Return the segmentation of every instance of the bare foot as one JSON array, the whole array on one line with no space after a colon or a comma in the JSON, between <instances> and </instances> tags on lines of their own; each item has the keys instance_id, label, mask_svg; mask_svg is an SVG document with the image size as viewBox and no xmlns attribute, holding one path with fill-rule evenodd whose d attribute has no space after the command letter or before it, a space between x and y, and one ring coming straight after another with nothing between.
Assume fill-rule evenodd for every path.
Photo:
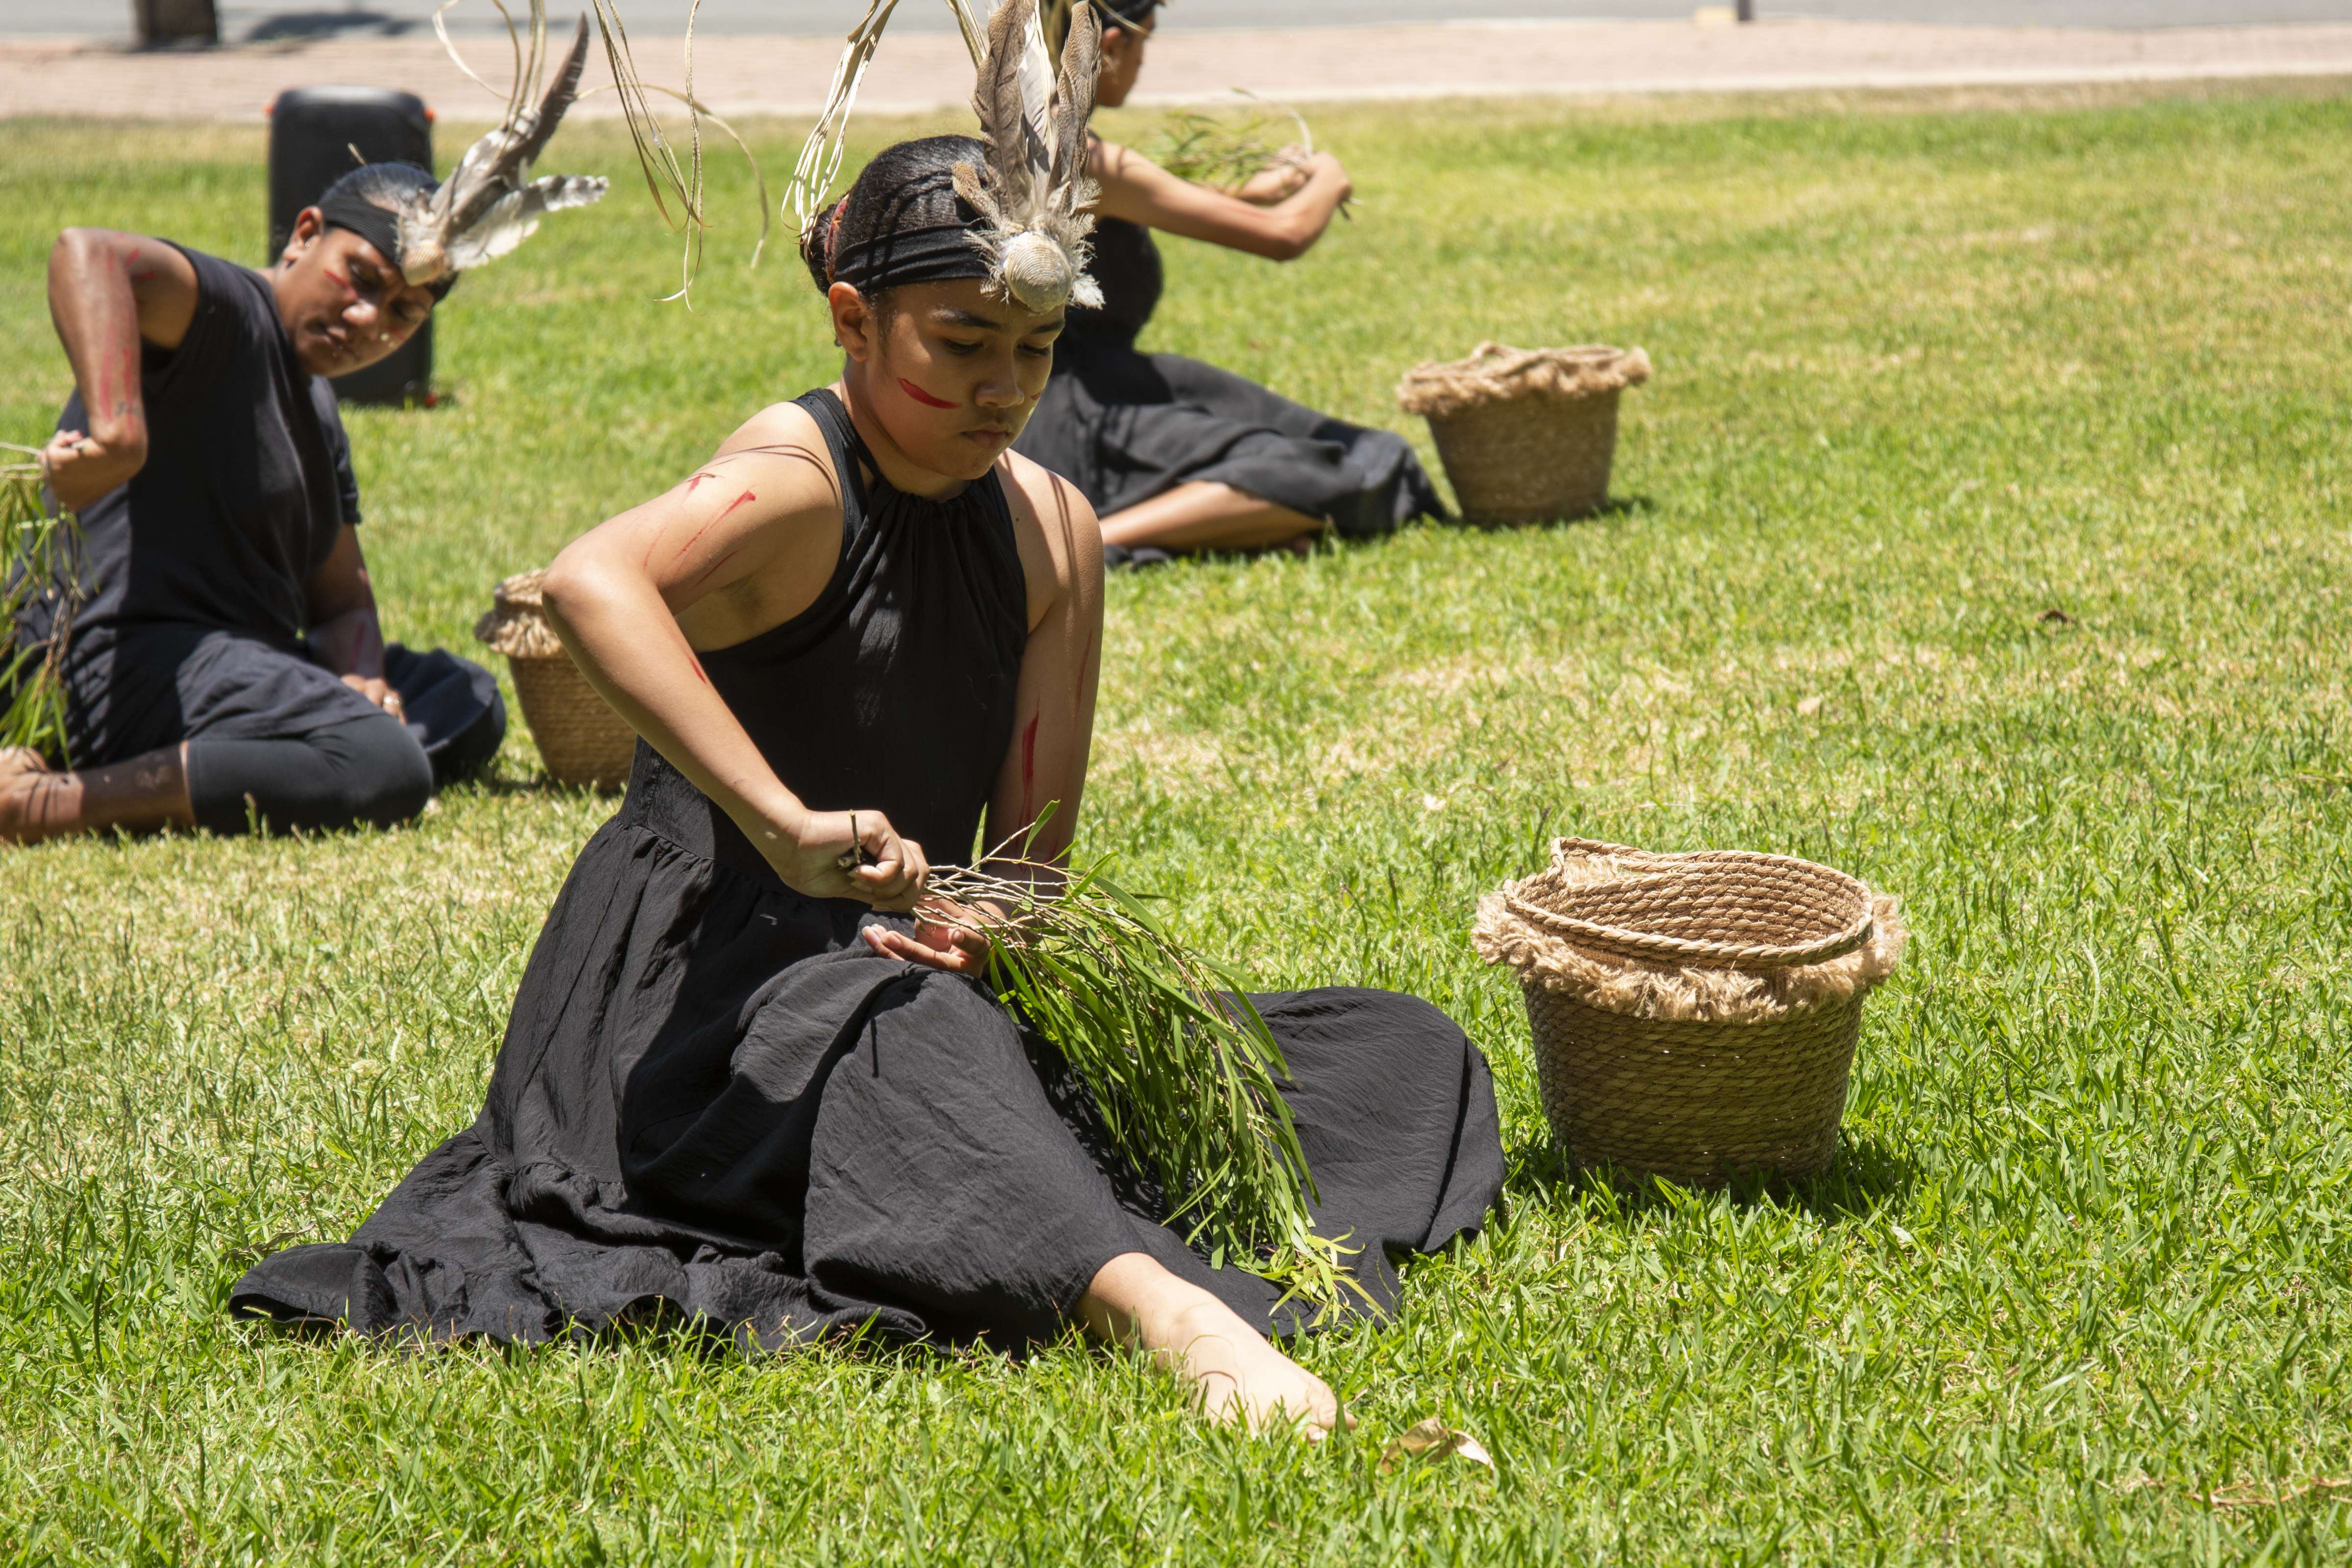
<instances>
[{"instance_id":1,"label":"bare foot","mask_svg":"<svg viewBox=\"0 0 2352 1568\"><path fill-rule=\"evenodd\" d=\"M1340 1416L1337 1398L1328 1384L1290 1360L1214 1297L1203 1296L1176 1310L1164 1324L1139 1323L1159 1363L1193 1384L1203 1414L1218 1425L1241 1424L1255 1435L1276 1426L1287 1426L1309 1441L1320 1441L1335 1428Z\"/></svg>"},{"instance_id":2,"label":"bare foot","mask_svg":"<svg viewBox=\"0 0 2352 1568\"><path fill-rule=\"evenodd\" d=\"M1193 1385L1202 1413L1220 1424L1242 1424L1254 1434L1278 1426L1315 1441L1326 1436L1343 1417L1331 1388L1286 1356L1213 1295L1174 1276L1155 1259L1140 1252L1118 1255L1102 1267L1077 1308L1087 1331L1114 1343L1134 1345L1151 1352L1156 1363Z\"/></svg>"},{"instance_id":3,"label":"bare foot","mask_svg":"<svg viewBox=\"0 0 2352 1568\"><path fill-rule=\"evenodd\" d=\"M34 843L47 836L50 796L60 775L54 773L39 753L26 747L0 748L0 842Z\"/></svg>"}]
</instances>

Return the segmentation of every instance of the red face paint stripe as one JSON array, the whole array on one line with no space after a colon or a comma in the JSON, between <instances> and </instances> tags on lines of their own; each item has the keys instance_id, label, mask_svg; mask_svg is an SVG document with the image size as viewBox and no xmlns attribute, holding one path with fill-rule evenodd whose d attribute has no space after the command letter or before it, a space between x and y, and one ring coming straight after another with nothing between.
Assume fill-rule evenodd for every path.
<instances>
[{"instance_id":1,"label":"red face paint stripe","mask_svg":"<svg viewBox=\"0 0 2352 1568\"><path fill-rule=\"evenodd\" d=\"M951 409L957 407L956 404L937 398L904 378L900 378L898 384L910 397L920 404L937 409Z\"/></svg>"}]
</instances>

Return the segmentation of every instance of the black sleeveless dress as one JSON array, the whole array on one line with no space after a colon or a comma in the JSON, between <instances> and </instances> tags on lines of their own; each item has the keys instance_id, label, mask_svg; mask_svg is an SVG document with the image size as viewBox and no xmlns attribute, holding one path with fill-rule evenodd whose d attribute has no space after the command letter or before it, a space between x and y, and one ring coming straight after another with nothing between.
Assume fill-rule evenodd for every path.
<instances>
[{"instance_id":1,"label":"black sleeveless dress","mask_svg":"<svg viewBox=\"0 0 2352 1568\"><path fill-rule=\"evenodd\" d=\"M1282 397L1244 378L1182 355L1139 353L1134 344L1163 292L1163 268L1149 229L1107 217L1097 222L1090 268L1106 299L1099 310L1072 309L1055 351L1055 374L1014 449L1076 483L1102 516L1138 504L1188 481L1214 481L1327 521L1340 534L1358 537L1388 533L1412 516L1444 517L1443 503L1408 441L1393 432L1355 426Z\"/></svg>"},{"instance_id":2,"label":"black sleeveless dress","mask_svg":"<svg viewBox=\"0 0 2352 1568\"><path fill-rule=\"evenodd\" d=\"M668 1314L761 1347L863 1324L908 1338L1018 1343L1056 1336L1100 1266L1123 1252L1146 1251L1273 1330L1297 1322L1297 1303L1274 1319L1275 1288L1233 1268L1213 1270L1163 1225L1155 1195L1105 1150L1088 1100L1060 1061L975 981L877 956L856 935L861 925L906 921L790 890L722 811L642 743L623 808L583 848L536 942L478 1121L429 1153L348 1242L296 1247L261 1261L235 1285L231 1310L294 1325L530 1342ZM840 404L822 391L800 399L824 429L845 496L843 555L814 605L791 622L701 658L708 674L787 784L816 809L877 806L941 863L967 858L1010 736L1026 633L1024 583L1005 500L993 475L942 503L900 494L877 477ZM1373 991L1326 990L1258 997L1296 1076L1288 1096L1323 1199L1321 1227L1361 1246L1359 1277L1384 1307L1399 1289L1390 1255L1433 1249L1481 1223L1503 1175L1495 1106L1485 1059L1449 1018L1416 998Z\"/></svg>"}]
</instances>

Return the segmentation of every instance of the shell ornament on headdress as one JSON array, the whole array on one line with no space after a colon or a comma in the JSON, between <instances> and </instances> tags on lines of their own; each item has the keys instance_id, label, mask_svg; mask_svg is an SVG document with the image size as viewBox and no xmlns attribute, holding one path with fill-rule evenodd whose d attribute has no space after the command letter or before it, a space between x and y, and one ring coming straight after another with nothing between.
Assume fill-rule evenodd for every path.
<instances>
[{"instance_id":1,"label":"shell ornament on headdress","mask_svg":"<svg viewBox=\"0 0 2352 1568\"><path fill-rule=\"evenodd\" d=\"M535 230L544 213L593 204L605 194L609 182L602 176L548 176L531 181L530 173L577 93L588 45L588 18L581 16L572 44L533 108L547 57L544 0L530 0L529 53L520 53L504 122L470 146L448 178L433 189L419 192L396 215L397 266L411 284L428 285L509 253ZM447 41L437 11L434 22Z\"/></svg>"},{"instance_id":2,"label":"shell ornament on headdress","mask_svg":"<svg viewBox=\"0 0 2352 1568\"><path fill-rule=\"evenodd\" d=\"M992 16L973 101L987 153L985 174L967 163L954 166L954 188L990 225L969 237L988 262L990 289L1036 314L1048 314L1068 302L1095 308L1103 302L1099 287L1085 271L1097 187L1085 176L1088 121L1095 105L1101 27L1091 5L1078 5L1072 15L1057 82L1051 73L1035 0L1009 0Z\"/></svg>"}]
</instances>

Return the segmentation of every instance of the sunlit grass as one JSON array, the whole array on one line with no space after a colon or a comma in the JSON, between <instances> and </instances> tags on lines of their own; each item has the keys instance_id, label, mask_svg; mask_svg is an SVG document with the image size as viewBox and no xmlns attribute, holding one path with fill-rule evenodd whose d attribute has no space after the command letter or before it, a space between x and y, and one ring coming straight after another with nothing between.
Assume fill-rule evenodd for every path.
<instances>
[{"instance_id":1,"label":"sunlit grass","mask_svg":"<svg viewBox=\"0 0 2352 1568\"><path fill-rule=\"evenodd\" d=\"M1315 125L1358 174L1356 221L1288 268L1170 244L1171 295L1150 338L1424 441L1392 408L1402 370L1486 339L1645 346L1660 374L1627 399L1613 513L1579 525L1485 536L1433 528L1307 561L1187 565L1116 581L1087 850L1118 850L1125 881L1180 893L1186 931L1268 984L1368 983L1421 991L1464 1020L1496 1063L1512 1168L1508 1218L1457 1256L1415 1268L1401 1322L1304 1346L1361 1423L1315 1454L1203 1430L1150 1372L1070 1344L1023 1363L853 1347L748 1361L663 1338L593 1349L415 1355L272 1337L225 1321L226 1286L263 1247L347 1234L427 1147L473 1117L527 947L573 851L611 804L541 788L528 737L413 830L311 841L89 843L0 857L0 1561L1568 1562L2340 1560L2352 1546L2347 1426L2352 715L2347 709L2345 423L2352 409L2352 105L2307 89L1836 115L1815 104L1331 109ZM1824 858L1903 897L1916 938L1905 971L1873 1000L1839 1168L1796 1197L1616 1199L1563 1180L1539 1120L1517 993L1468 949L1470 903L1561 829L1664 848L1737 845ZM394 636L460 645L495 582L680 473L751 409L832 374L815 296L788 251L744 274L754 213L735 169L694 314L653 304L677 266L610 127L577 128L558 164L629 179L453 296L440 328L448 408L352 416L371 552ZM18 353L0 395L0 438L44 429L66 387L37 278L58 225L120 224L258 261L264 202L257 132L12 125L0 156L0 319ZM1381 1446L1427 1414L1475 1432L1497 1462L1378 1473ZM772 174L797 128L751 128Z\"/></svg>"}]
</instances>

